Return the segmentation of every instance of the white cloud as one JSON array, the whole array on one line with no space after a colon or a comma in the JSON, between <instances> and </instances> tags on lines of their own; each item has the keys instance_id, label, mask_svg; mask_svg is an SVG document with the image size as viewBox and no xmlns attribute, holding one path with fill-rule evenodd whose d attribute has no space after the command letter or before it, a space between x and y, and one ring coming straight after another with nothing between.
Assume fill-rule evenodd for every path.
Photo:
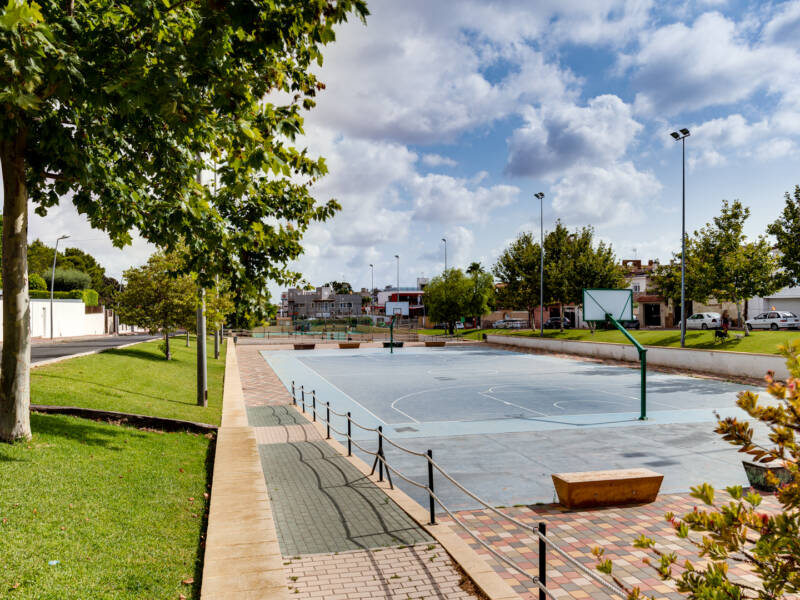
<instances>
[{"instance_id":1,"label":"white cloud","mask_svg":"<svg viewBox=\"0 0 800 600\"><path fill-rule=\"evenodd\" d=\"M526 125L513 133L509 141L509 156L507 170L514 175L543 176L559 175L573 167L612 163L623 156L642 126L632 118L630 107L615 95L603 95L591 99L585 107L567 104L545 106L540 109L529 108L525 114Z\"/></svg>"},{"instance_id":2,"label":"white cloud","mask_svg":"<svg viewBox=\"0 0 800 600\"><path fill-rule=\"evenodd\" d=\"M661 190L661 185L652 173L638 171L629 161L605 167L591 167L574 169L553 186L552 190L554 195L553 206L554 212L566 223L601 225L626 223L631 224L641 221L646 207L652 204Z\"/></svg>"},{"instance_id":3,"label":"white cloud","mask_svg":"<svg viewBox=\"0 0 800 600\"><path fill-rule=\"evenodd\" d=\"M800 60L797 55L778 48L750 42L745 34L744 27L718 13L712 12L699 16L690 27L682 23L674 23L652 31L642 31L638 50L620 58L619 65L623 73L630 70L632 82L638 91L635 104L638 113L653 116L663 114L671 115L683 111L699 110L705 107L730 105L747 98L758 90L780 93L796 85L795 79L800 72Z\"/></svg>"},{"instance_id":4,"label":"white cloud","mask_svg":"<svg viewBox=\"0 0 800 600\"><path fill-rule=\"evenodd\" d=\"M796 48L800 47L800 41L798 38L798 31L800 31L800 1L796 0L794 1L785 3L770 21L765 26L763 30L763 39L771 44L784 45Z\"/></svg>"},{"instance_id":5,"label":"white cloud","mask_svg":"<svg viewBox=\"0 0 800 600\"><path fill-rule=\"evenodd\" d=\"M444 166L455 167L458 163L454 160L448 157L443 156L436 154L423 154L422 161L425 165L433 167L440 166Z\"/></svg>"},{"instance_id":6,"label":"white cloud","mask_svg":"<svg viewBox=\"0 0 800 600\"><path fill-rule=\"evenodd\" d=\"M496 185L489 187L475 186L473 182L440 174L431 174L424 176L414 176L408 184L409 194L413 197L414 219L424 221L433 221L442 223L477 222L488 217L493 210L509 205L515 202L520 191L518 187L507 185Z\"/></svg>"}]
</instances>

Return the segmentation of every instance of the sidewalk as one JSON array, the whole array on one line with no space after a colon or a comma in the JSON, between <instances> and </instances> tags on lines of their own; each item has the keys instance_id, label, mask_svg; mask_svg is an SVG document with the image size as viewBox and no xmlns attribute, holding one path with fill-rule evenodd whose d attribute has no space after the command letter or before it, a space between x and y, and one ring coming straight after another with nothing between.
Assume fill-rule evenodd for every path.
<instances>
[{"instance_id":1,"label":"sidewalk","mask_svg":"<svg viewBox=\"0 0 800 600\"><path fill-rule=\"evenodd\" d=\"M344 457L334 451L305 417L292 407L289 394L259 352L266 346L242 345L237 347L240 375L248 423L254 430L266 483L291 598L338 600L383 598L466 599L478 597L461 587L470 580L463 577L442 547Z\"/></svg>"}]
</instances>

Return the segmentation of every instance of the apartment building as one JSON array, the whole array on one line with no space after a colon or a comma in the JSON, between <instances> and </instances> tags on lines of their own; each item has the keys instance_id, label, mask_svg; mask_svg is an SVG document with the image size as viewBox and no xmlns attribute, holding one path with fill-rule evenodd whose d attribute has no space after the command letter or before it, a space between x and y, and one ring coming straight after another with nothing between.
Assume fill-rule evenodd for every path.
<instances>
[{"instance_id":1,"label":"apartment building","mask_svg":"<svg viewBox=\"0 0 800 600\"><path fill-rule=\"evenodd\" d=\"M286 316L296 319L316 318L356 317L362 315L362 296L370 294L365 288L358 293L344 294L336 294L331 287L324 286L311 290L306 290L295 288L291 288L285 292L286 296L285 308Z\"/></svg>"}]
</instances>

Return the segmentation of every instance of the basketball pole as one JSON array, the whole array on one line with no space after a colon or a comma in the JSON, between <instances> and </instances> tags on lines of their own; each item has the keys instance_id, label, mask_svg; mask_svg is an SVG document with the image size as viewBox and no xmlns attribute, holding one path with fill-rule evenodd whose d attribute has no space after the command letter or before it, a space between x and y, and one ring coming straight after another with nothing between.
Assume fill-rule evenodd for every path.
<instances>
[{"instance_id":1,"label":"basketball pole","mask_svg":"<svg viewBox=\"0 0 800 600\"><path fill-rule=\"evenodd\" d=\"M618 330L622 332L626 337L637 349L639 356L641 372L640 385L640 415L639 420L647 420L646 407L646 355L647 349L640 344L612 315L607 313L606 318L612 322Z\"/></svg>"}]
</instances>

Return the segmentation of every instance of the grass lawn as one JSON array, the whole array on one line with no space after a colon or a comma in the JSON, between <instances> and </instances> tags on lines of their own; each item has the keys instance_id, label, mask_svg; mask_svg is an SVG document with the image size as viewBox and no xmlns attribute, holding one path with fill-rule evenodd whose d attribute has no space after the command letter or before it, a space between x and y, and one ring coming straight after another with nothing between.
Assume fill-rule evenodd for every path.
<instances>
[{"instance_id":1,"label":"grass lawn","mask_svg":"<svg viewBox=\"0 0 800 600\"><path fill-rule=\"evenodd\" d=\"M714 343L714 331L710 330L701 331L693 330L686 332L686 344L687 348L708 349L769 354L778 354L778 344L784 344L791 340L800 338L800 331L793 330L771 331L753 331L749 337L736 338L735 334L743 335L743 331L730 331L730 340ZM618 330L601 330L594 333L584 329L566 330L562 333L557 330L545 330L544 336L550 338L602 342L630 343ZM635 330L630 333L644 346L680 347L680 330ZM495 334L525 336L538 336L540 331L499 329L490 331Z\"/></svg>"},{"instance_id":2,"label":"grass lawn","mask_svg":"<svg viewBox=\"0 0 800 600\"><path fill-rule=\"evenodd\" d=\"M0 598L16 599L114 598L119 599L199 597L199 561L202 555L199 545L206 509L206 460L210 442L205 436L182 433L154 433L59 415L32 415L33 441L0 446ZM105 355L76 359L70 362L98 360ZM108 375L109 363L99 361ZM109 385L119 385L119 377L113 378ZM156 381L140 373L138 378ZM90 379L102 380L96 372ZM140 382L135 389L146 389Z\"/></svg>"},{"instance_id":3,"label":"grass lawn","mask_svg":"<svg viewBox=\"0 0 800 600\"><path fill-rule=\"evenodd\" d=\"M496 333L503 330L489 329L463 329L461 330L455 330L455 336L465 339L476 340L483 340L482 334L486 333L489 334ZM420 335L446 335L447 331L443 329L419 329L415 331ZM518 332L521 330L514 330Z\"/></svg>"},{"instance_id":4,"label":"grass lawn","mask_svg":"<svg viewBox=\"0 0 800 600\"><path fill-rule=\"evenodd\" d=\"M185 348L185 337L170 339L173 359L167 362L158 348L160 341L146 342L125 348L108 350L101 353L72 359L31 369L31 395L33 404L74 406L188 420L218 425L221 418L222 388L225 360L224 343L218 360L213 359L213 337L207 342L208 358L208 408L196 406L196 350L194 336L190 348Z\"/></svg>"}]
</instances>

